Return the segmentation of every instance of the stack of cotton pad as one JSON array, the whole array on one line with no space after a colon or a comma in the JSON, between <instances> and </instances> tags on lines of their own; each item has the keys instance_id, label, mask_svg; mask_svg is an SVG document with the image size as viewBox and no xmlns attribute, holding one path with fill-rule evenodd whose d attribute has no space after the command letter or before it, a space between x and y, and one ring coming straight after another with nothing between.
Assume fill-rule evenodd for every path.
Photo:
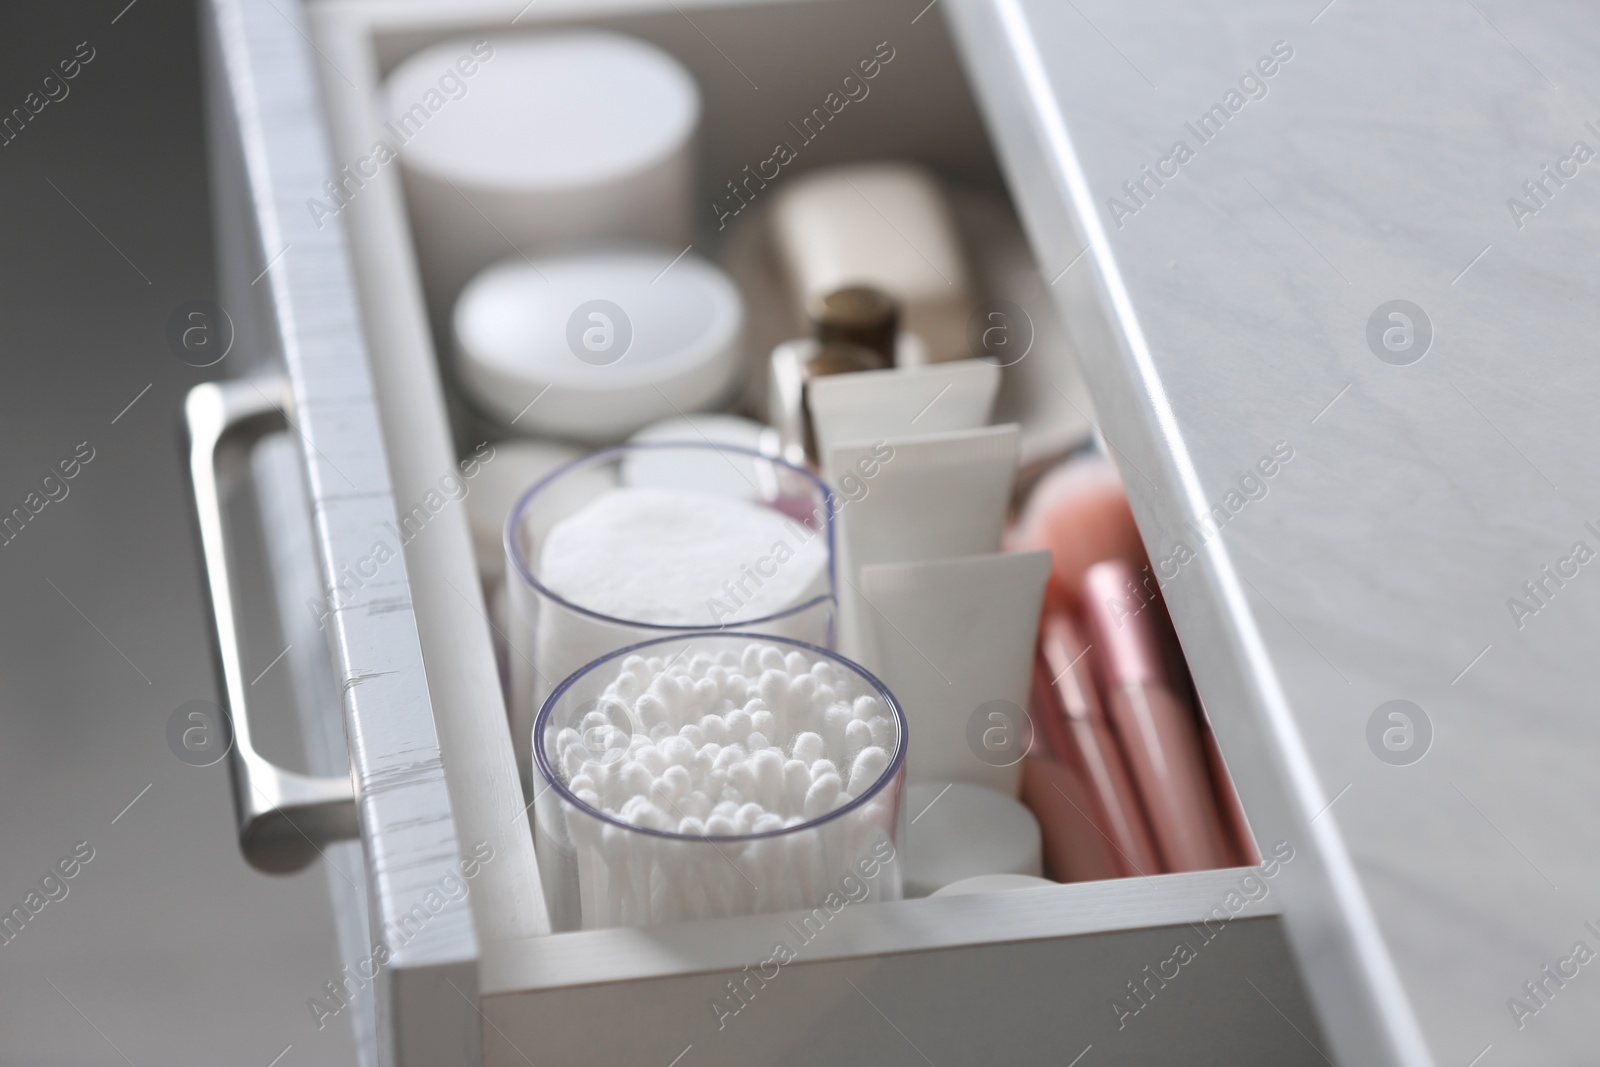
<instances>
[{"instance_id":1,"label":"stack of cotton pad","mask_svg":"<svg viewBox=\"0 0 1600 1067\"><path fill-rule=\"evenodd\" d=\"M828 591L828 550L825 537L771 509L751 501L701 494L626 487L608 490L580 510L556 523L541 547L537 574L544 586L567 603L538 596L519 609L538 621L525 653L544 678L535 695L538 702L563 679L602 656L655 634L639 625L737 629L757 623L763 633L803 639L822 627L812 611L771 618L814 600Z\"/></svg>"},{"instance_id":2,"label":"stack of cotton pad","mask_svg":"<svg viewBox=\"0 0 1600 1067\"><path fill-rule=\"evenodd\" d=\"M607 489L582 509L555 524L541 547L539 577L552 592L581 607L623 621L699 627L757 619L792 608L822 592L827 560L824 539L773 509L750 501L715 495L644 488ZM741 566L774 556L757 584L746 583L743 592L730 585L741 577ZM590 660L619 646L595 650Z\"/></svg>"},{"instance_id":3,"label":"stack of cotton pad","mask_svg":"<svg viewBox=\"0 0 1600 1067\"><path fill-rule=\"evenodd\" d=\"M676 658L626 656L582 720L557 732L546 755L575 798L594 811L657 834L642 834L600 821L590 812L569 805L564 812L567 835L577 849L585 926L639 924L817 906L876 844L880 861L891 858L896 791L884 790L845 812L883 780L901 743L893 713L860 679L823 658L757 641L711 656L690 642ZM898 884L876 881L873 899L898 897ZM744 841L740 835L775 835Z\"/></svg>"}]
</instances>

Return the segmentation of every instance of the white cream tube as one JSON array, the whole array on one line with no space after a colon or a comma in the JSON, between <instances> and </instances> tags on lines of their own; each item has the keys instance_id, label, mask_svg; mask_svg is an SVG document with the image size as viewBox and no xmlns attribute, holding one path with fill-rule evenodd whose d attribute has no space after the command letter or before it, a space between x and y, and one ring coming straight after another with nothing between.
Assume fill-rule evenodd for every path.
<instances>
[{"instance_id":1,"label":"white cream tube","mask_svg":"<svg viewBox=\"0 0 1600 1067\"><path fill-rule=\"evenodd\" d=\"M1018 459L1019 427L1009 425L837 445L825 459L826 479L847 501L838 514L840 628L837 645L847 657L860 659L864 625L859 587L861 569L875 564L913 562L998 552Z\"/></svg>"},{"instance_id":2,"label":"white cream tube","mask_svg":"<svg viewBox=\"0 0 1600 1067\"><path fill-rule=\"evenodd\" d=\"M985 360L971 359L919 367L902 367L823 376L811 382L806 394L819 457L826 457L834 446L851 442L970 429L987 425L1000 386L1001 368Z\"/></svg>"},{"instance_id":3,"label":"white cream tube","mask_svg":"<svg viewBox=\"0 0 1600 1067\"><path fill-rule=\"evenodd\" d=\"M907 782L941 785L960 780L1014 796L1019 792L1022 760L1031 739L1026 707L1043 592L1050 569L1050 552L1040 551L866 566L861 573L862 619L867 638L862 661L897 697L907 718Z\"/></svg>"}]
</instances>

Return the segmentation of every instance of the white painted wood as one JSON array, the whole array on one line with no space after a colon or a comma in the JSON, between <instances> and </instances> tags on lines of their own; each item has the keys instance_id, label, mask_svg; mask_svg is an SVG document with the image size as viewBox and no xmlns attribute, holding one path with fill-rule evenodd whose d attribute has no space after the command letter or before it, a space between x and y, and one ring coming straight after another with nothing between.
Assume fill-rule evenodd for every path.
<instances>
[{"instance_id":1,"label":"white painted wood","mask_svg":"<svg viewBox=\"0 0 1600 1067\"><path fill-rule=\"evenodd\" d=\"M495 855L473 882L474 915L482 944L541 935L550 929L533 848L529 807L516 766L483 593L479 582L465 507L457 503L440 511L403 545L440 741L450 773L452 797L465 844L486 843ZM350 234L352 261L361 280L357 301L372 345L384 356L372 367L383 443L388 456L402 513L438 490L441 477L459 472L444 403L444 392L412 255L398 167L391 164L366 183L339 217L327 222ZM317 7L307 13L326 60L318 77L336 157L349 162L368 154L382 124L372 104L379 74L366 29L349 23L338 7Z\"/></svg>"},{"instance_id":2,"label":"white painted wood","mask_svg":"<svg viewBox=\"0 0 1600 1067\"><path fill-rule=\"evenodd\" d=\"M364 851L371 940L384 953L375 978L377 1061L389 1065L476 1060L481 1022L475 1007L478 947L468 898L441 897L439 887L458 872L462 852L441 759L403 560L397 555L365 583L340 583L348 568L359 568L396 513L389 472L377 430L377 413L342 230L316 227L303 208L306 193L318 189L331 168L299 9L261 0L211 0L201 8L224 285L219 298L235 312L242 366L282 364L293 396L286 416L297 435L305 467L335 666ZM466 991L453 999L433 996L444 982Z\"/></svg>"},{"instance_id":3,"label":"white painted wood","mask_svg":"<svg viewBox=\"0 0 1600 1067\"><path fill-rule=\"evenodd\" d=\"M844 906L826 920L827 936L805 954L810 962L1019 941L1051 939L1213 921L1252 867L1135 879L1069 884L1016 891ZM774 936L811 914L799 911L647 928L620 928L552 934L536 945L508 943L489 947L483 958L481 987L483 996L735 969L768 955ZM1238 915L1256 919L1280 914L1270 891L1258 904L1242 905Z\"/></svg>"},{"instance_id":4,"label":"white painted wood","mask_svg":"<svg viewBox=\"0 0 1600 1067\"><path fill-rule=\"evenodd\" d=\"M777 923L754 966L612 984L572 986L484 997L492 1027L485 1037L485 1064L572 1067L601 1063L689 1064L983 1064L987 1067L1088 1064L1143 1066L1154 1063L1324 1065L1325 1040L1316 1028L1277 919L1237 919L1208 942L1186 924L1065 937L996 942L956 949L826 956L831 930L807 944ZM792 963L761 965L781 938L798 953ZM1168 964L1180 943L1193 947L1189 964ZM1128 991L1126 982L1146 983L1143 1001Z\"/></svg>"},{"instance_id":5,"label":"white painted wood","mask_svg":"<svg viewBox=\"0 0 1600 1067\"><path fill-rule=\"evenodd\" d=\"M315 775L349 775L349 758L345 743L339 691L326 636L308 606L322 597L309 499L298 443L291 430L262 440L251 459L279 634L285 647L281 668L287 676L308 773ZM360 840L334 842L322 851L342 964L353 968L371 956L373 949L366 900L368 889ZM353 998L345 1012L354 1031L357 1067L376 1067L377 1022L374 998L369 988Z\"/></svg>"}]
</instances>

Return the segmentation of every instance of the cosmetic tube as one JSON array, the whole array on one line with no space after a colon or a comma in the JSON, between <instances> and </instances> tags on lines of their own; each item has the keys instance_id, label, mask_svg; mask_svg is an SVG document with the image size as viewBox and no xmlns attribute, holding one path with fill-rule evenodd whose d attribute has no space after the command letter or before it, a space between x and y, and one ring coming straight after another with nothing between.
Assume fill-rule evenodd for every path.
<instances>
[{"instance_id":1,"label":"cosmetic tube","mask_svg":"<svg viewBox=\"0 0 1600 1067\"><path fill-rule=\"evenodd\" d=\"M997 553L1016 470L1019 433L1015 424L923 436L880 439L872 443L848 443L835 447L825 460L826 481L833 486L844 486L847 478L859 482L860 492L842 494L847 502L839 510L841 595L839 647L848 656L859 659L866 620L858 586L862 569L875 564L913 562ZM874 473L862 477L869 464Z\"/></svg>"},{"instance_id":2,"label":"cosmetic tube","mask_svg":"<svg viewBox=\"0 0 1600 1067\"><path fill-rule=\"evenodd\" d=\"M827 342L804 339L779 344L771 353L769 371L768 421L778 430L782 458L798 467L820 459L809 411L809 397L813 383L826 376L886 368L890 363L881 353L858 344L840 341Z\"/></svg>"},{"instance_id":3,"label":"cosmetic tube","mask_svg":"<svg viewBox=\"0 0 1600 1067\"><path fill-rule=\"evenodd\" d=\"M1219 868L1229 865L1231 851L1209 778L1197 717L1173 691L1163 666L1156 614L1160 606L1128 592L1138 587L1139 570L1122 561L1106 561L1090 567L1084 576L1083 597L1098 667L1105 688L1110 719L1121 741L1166 871L1177 872Z\"/></svg>"},{"instance_id":4,"label":"cosmetic tube","mask_svg":"<svg viewBox=\"0 0 1600 1067\"><path fill-rule=\"evenodd\" d=\"M966 782L1018 796L1022 761L1031 744L1031 727L1025 711L1041 602L1050 564L1048 552L972 556L915 563L871 565L862 571L861 586L867 653L864 663L896 693L908 719L908 780L914 783Z\"/></svg>"},{"instance_id":5,"label":"cosmetic tube","mask_svg":"<svg viewBox=\"0 0 1600 1067\"><path fill-rule=\"evenodd\" d=\"M1125 759L1093 685L1087 647L1069 615L1058 607L1048 607L1040 624L1039 650L1035 665L1033 709L1040 735L1047 739L1061 773L1029 767L1025 773L1024 798L1032 806L1044 832L1047 870L1062 881L1080 881L1161 873L1162 867ZM1033 788L1037 776L1043 789Z\"/></svg>"},{"instance_id":6,"label":"cosmetic tube","mask_svg":"<svg viewBox=\"0 0 1600 1067\"><path fill-rule=\"evenodd\" d=\"M849 442L973 429L987 425L1000 386L1001 368L984 360L964 360L941 364L833 375L810 383L808 405L820 457L828 454L834 446Z\"/></svg>"}]
</instances>

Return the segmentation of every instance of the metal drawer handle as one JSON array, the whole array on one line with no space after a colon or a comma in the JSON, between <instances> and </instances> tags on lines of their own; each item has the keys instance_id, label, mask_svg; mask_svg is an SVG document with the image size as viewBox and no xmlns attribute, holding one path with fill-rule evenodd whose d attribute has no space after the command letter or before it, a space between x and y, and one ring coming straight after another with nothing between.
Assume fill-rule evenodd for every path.
<instances>
[{"instance_id":1,"label":"metal drawer handle","mask_svg":"<svg viewBox=\"0 0 1600 1067\"><path fill-rule=\"evenodd\" d=\"M290 873L311 863L327 843L359 836L352 779L305 775L279 767L261 755L253 746L238 623L230 580L231 551L223 511L223 481L247 464L251 446L266 434L287 428L284 410L291 396L286 378L271 377L202 384L191 389L184 405L190 464L206 579L215 625L218 653L233 736L230 759L241 850L252 867L271 873Z\"/></svg>"}]
</instances>

